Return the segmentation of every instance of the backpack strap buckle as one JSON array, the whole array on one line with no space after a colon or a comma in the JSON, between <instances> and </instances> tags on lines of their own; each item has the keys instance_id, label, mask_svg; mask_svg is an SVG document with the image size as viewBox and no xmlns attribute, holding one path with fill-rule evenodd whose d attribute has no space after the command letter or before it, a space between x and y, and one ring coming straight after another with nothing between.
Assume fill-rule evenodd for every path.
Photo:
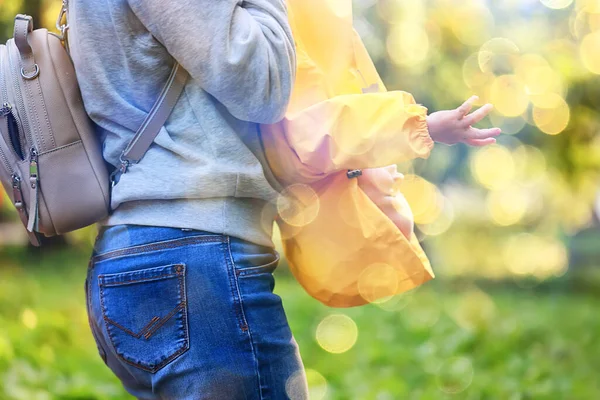
<instances>
[{"instance_id":1,"label":"backpack strap buckle","mask_svg":"<svg viewBox=\"0 0 600 400\"><path fill-rule=\"evenodd\" d=\"M35 62L33 51L29 43L29 35L33 30L33 19L30 15L19 14L15 17L14 34L14 41L19 51L22 64L21 73L22 77L29 80L34 79L39 75L39 67Z\"/></svg>"}]
</instances>

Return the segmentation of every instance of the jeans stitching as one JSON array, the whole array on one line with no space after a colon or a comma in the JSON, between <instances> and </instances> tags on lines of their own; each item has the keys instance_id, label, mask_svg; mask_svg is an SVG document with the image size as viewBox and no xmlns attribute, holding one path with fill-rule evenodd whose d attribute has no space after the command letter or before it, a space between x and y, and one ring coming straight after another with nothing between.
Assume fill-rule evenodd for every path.
<instances>
[{"instance_id":1,"label":"jeans stitching","mask_svg":"<svg viewBox=\"0 0 600 400\"><path fill-rule=\"evenodd\" d=\"M182 273L177 275L180 291L180 301L186 306L182 308L182 319L186 324L182 327L184 336L184 346L160 363L149 367L136 363L125 358L124 355L120 354L114 343L113 336L108 329L109 319L106 315L106 308L104 302L104 286L100 284L100 275L98 278L99 282L100 300L102 315L104 321L107 329L107 334L112 345L115 351L116 356L122 361L137 368L153 373L158 371L180 355L187 351L189 348L189 335L187 323L187 300L185 297L185 291L182 290L183 286L182 282L186 276Z\"/></svg>"},{"instance_id":2,"label":"jeans stitching","mask_svg":"<svg viewBox=\"0 0 600 400\"><path fill-rule=\"evenodd\" d=\"M256 352L255 346L252 337L251 330L247 322L243 308L243 303L238 281L237 278L237 272L234 276L234 280L235 286L239 300L240 310L242 314L246 328L252 353L254 360L255 370L258 381L259 397L261 400L264 399L262 389L262 381L258 365L258 358ZM234 271L236 270L234 261L231 250L230 239L227 235L227 248L230 261L232 267Z\"/></svg>"},{"instance_id":3,"label":"jeans stitching","mask_svg":"<svg viewBox=\"0 0 600 400\"><path fill-rule=\"evenodd\" d=\"M236 276L250 276L258 274L263 270L269 270L274 265L273 271L277 267L280 260L280 255L276 252L276 259L263 265L256 266L252 267L246 267L242 269L236 269Z\"/></svg>"},{"instance_id":4,"label":"jeans stitching","mask_svg":"<svg viewBox=\"0 0 600 400\"><path fill-rule=\"evenodd\" d=\"M180 302L183 304L182 309L182 328L184 331L184 344L182 354L190 348L189 330L188 319L187 317L188 313L188 305L186 292L185 279L187 269L185 264L180 274L179 284L180 292Z\"/></svg>"},{"instance_id":5,"label":"jeans stitching","mask_svg":"<svg viewBox=\"0 0 600 400\"><path fill-rule=\"evenodd\" d=\"M186 245L208 242L216 242L223 241L223 237L219 235L203 235L201 236L194 236L162 241L148 244L143 244L111 251L101 254L99 254L93 257L93 263L124 256L138 254L143 252L174 248Z\"/></svg>"},{"instance_id":6,"label":"jeans stitching","mask_svg":"<svg viewBox=\"0 0 600 400\"><path fill-rule=\"evenodd\" d=\"M232 299L234 304L234 311L238 324L238 325L242 332L246 332L248 328L245 320L241 312L241 296L236 296L235 287L235 279L231 273L234 269L233 265L228 261L228 257L227 253L230 253L229 246L229 236L224 243L223 241L223 253L225 265L227 270L227 274L229 278L229 282L230 286Z\"/></svg>"},{"instance_id":7,"label":"jeans stitching","mask_svg":"<svg viewBox=\"0 0 600 400\"><path fill-rule=\"evenodd\" d=\"M171 273L169 274L165 274L151 277L147 278L142 278L134 280L119 282L105 283L104 279L106 278L106 275L99 275L98 277L101 281L101 285L108 287L119 286L134 283L144 282L169 278L175 277L179 274L175 273ZM182 265L180 264L174 264L177 265Z\"/></svg>"},{"instance_id":8,"label":"jeans stitching","mask_svg":"<svg viewBox=\"0 0 600 400\"><path fill-rule=\"evenodd\" d=\"M105 364L107 363L106 353L104 349L102 349L96 333L93 326L94 322L92 319L91 308L92 310L91 303L91 289L90 284L91 282L89 274L86 278L86 301L87 299L86 309L88 317L88 325L90 329L93 338L96 344L97 349L100 356Z\"/></svg>"},{"instance_id":9,"label":"jeans stitching","mask_svg":"<svg viewBox=\"0 0 600 400\"><path fill-rule=\"evenodd\" d=\"M127 333L136 338L140 338L148 328L150 328L159 318L155 316L156 317L153 317L151 321L138 333L137 334L130 330L124 327L111 319L107 317L105 320L120 329Z\"/></svg>"},{"instance_id":10,"label":"jeans stitching","mask_svg":"<svg viewBox=\"0 0 600 400\"><path fill-rule=\"evenodd\" d=\"M159 322L155 325L143 335L145 339L149 340L151 336L161 327L169 320L172 318L179 309L182 309L187 306L186 302L181 302L178 306L173 309L167 316L159 320Z\"/></svg>"}]
</instances>

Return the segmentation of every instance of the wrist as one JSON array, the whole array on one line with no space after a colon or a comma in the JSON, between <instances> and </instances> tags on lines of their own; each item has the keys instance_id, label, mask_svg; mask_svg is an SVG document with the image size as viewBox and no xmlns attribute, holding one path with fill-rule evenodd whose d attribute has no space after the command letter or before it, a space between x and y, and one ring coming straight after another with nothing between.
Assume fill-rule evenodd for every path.
<instances>
[{"instance_id":1,"label":"wrist","mask_svg":"<svg viewBox=\"0 0 600 400\"><path fill-rule=\"evenodd\" d=\"M429 135L434 142L440 142L438 135L438 132L437 125L435 122L434 117L431 116L433 115L428 115L426 118L427 127Z\"/></svg>"}]
</instances>

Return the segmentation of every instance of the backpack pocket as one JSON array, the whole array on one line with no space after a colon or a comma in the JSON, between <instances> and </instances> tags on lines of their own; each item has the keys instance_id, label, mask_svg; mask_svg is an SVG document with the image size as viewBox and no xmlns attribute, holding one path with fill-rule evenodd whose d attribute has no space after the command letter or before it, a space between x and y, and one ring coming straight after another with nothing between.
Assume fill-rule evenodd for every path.
<instances>
[{"instance_id":1,"label":"backpack pocket","mask_svg":"<svg viewBox=\"0 0 600 400\"><path fill-rule=\"evenodd\" d=\"M0 128L3 138L7 144L9 144L14 155L23 161L25 157L24 149L24 145L21 134L22 130L20 127L20 123L11 104L7 102L3 102L0 107Z\"/></svg>"},{"instance_id":2,"label":"backpack pocket","mask_svg":"<svg viewBox=\"0 0 600 400\"><path fill-rule=\"evenodd\" d=\"M7 119L8 133L11 145L17 156L22 160L24 159L23 145L21 141L20 132L18 121L11 111L6 117Z\"/></svg>"},{"instance_id":3,"label":"backpack pocket","mask_svg":"<svg viewBox=\"0 0 600 400\"><path fill-rule=\"evenodd\" d=\"M185 279L186 266L182 263L121 273L98 275L102 315L108 335L118 357L123 361L135 367L153 373L162 368L189 349Z\"/></svg>"}]
</instances>

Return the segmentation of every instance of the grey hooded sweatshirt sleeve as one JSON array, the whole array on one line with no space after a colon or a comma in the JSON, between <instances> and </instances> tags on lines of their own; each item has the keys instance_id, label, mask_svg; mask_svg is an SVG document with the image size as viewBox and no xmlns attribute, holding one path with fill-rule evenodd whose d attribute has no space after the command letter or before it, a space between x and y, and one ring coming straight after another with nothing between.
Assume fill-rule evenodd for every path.
<instances>
[{"instance_id":1,"label":"grey hooded sweatshirt sleeve","mask_svg":"<svg viewBox=\"0 0 600 400\"><path fill-rule=\"evenodd\" d=\"M278 0L129 0L131 7L141 21L149 30L204 88L209 93L225 106L232 115L238 119L259 123L275 123L283 117L292 87L292 78L295 72L294 43L288 28L285 2Z\"/></svg>"},{"instance_id":2,"label":"grey hooded sweatshirt sleeve","mask_svg":"<svg viewBox=\"0 0 600 400\"><path fill-rule=\"evenodd\" d=\"M277 210L274 204L279 187L268 167L259 139L259 123L275 123L283 117L292 90L295 70L295 51L284 0L108 0L100 2L85 0L70 0L69 20L71 52L87 112L97 125L105 160L114 166L118 165L119 156L149 112L167 78L175 60L189 71L191 78L167 122L140 163L131 166L112 191L112 214L99 225L133 224L197 229L239 237L260 244L271 246L272 223Z\"/></svg>"}]
</instances>

